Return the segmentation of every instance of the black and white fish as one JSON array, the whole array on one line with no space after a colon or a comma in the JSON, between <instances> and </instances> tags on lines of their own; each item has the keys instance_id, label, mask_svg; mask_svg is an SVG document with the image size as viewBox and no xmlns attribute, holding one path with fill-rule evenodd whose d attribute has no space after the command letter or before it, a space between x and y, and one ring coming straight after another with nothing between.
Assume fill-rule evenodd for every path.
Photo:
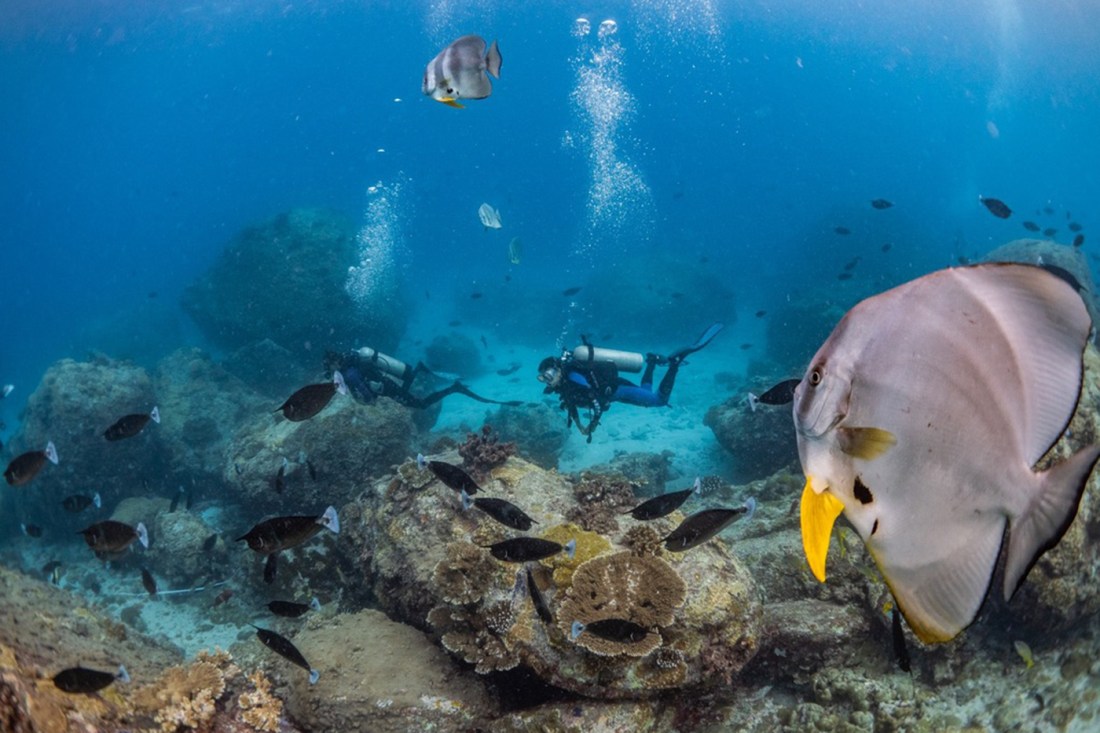
<instances>
[{"instance_id":1,"label":"black and white fish","mask_svg":"<svg viewBox=\"0 0 1100 733\"><path fill-rule=\"evenodd\" d=\"M570 540L564 545L545 539L529 537L518 537L502 541L486 547L495 559L505 562L524 562L540 560L564 551L571 559L575 554L576 540Z\"/></svg>"},{"instance_id":2,"label":"black and white fish","mask_svg":"<svg viewBox=\"0 0 1100 733\"><path fill-rule=\"evenodd\" d=\"M417 465L420 470L428 469L441 481L447 486L458 492L464 492L472 496L478 493L480 488L474 480L460 467L443 461L427 460L423 454L417 454Z\"/></svg>"},{"instance_id":3,"label":"black and white fish","mask_svg":"<svg viewBox=\"0 0 1100 733\"><path fill-rule=\"evenodd\" d=\"M93 496L89 496L81 494L68 496L62 501L62 505L65 510L71 513L79 513L93 505L97 508L101 508L102 502L100 494L97 492Z\"/></svg>"},{"instance_id":4,"label":"black and white fish","mask_svg":"<svg viewBox=\"0 0 1100 733\"><path fill-rule=\"evenodd\" d=\"M461 492L463 508L467 510L473 505L487 514L498 522L508 527L522 531L527 531L537 522L517 506L503 499L482 497L472 498L466 491Z\"/></svg>"},{"instance_id":5,"label":"black and white fish","mask_svg":"<svg viewBox=\"0 0 1100 733\"><path fill-rule=\"evenodd\" d=\"M459 38L442 50L426 67L422 82L422 93L437 101L459 109L463 107L459 100L488 98L492 92L492 86L487 73L499 80L502 62L502 57L496 40L487 49L485 39L476 35L467 35Z\"/></svg>"},{"instance_id":6,"label":"black and white fish","mask_svg":"<svg viewBox=\"0 0 1100 733\"><path fill-rule=\"evenodd\" d=\"M641 642L651 633L646 628L625 619L607 618L584 623L575 620L571 626L570 639L575 640L583 633L589 633L602 639L625 644Z\"/></svg>"},{"instance_id":7,"label":"black and white fish","mask_svg":"<svg viewBox=\"0 0 1100 733\"><path fill-rule=\"evenodd\" d=\"M252 625L257 631L257 635L263 644L294 664L308 671L310 685L315 684L319 677L319 672L311 667L299 650L286 638L273 631Z\"/></svg>"},{"instance_id":8,"label":"black and white fish","mask_svg":"<svg viewBox=\"0 0 1100 733\"><path fill-rule=\"evenodd\" d=\"M131 679L125 667L120 665L117 674L99 671L78 666L62 670L53 677L53 683L59 689L65 692L79 694L89 694L97 692L105 688L117 680L128 684Z\"/></svg>"},{"instance_id":9,"label":"black and white fish","mask_svg":"<svg viewBox=\"0 0 1100 733\"><path fill-rule=\"evenodd\" d=\"M139 434L151 420L156 423L160 424L160 416L158 407L154 406L151 412L126 415L120 418L103 432L105 439L111 442L134 437Z\"/></svg>"},{"instance_id":10,"label":"black and white fish","mask_svg":"<svg viewBox=\"0 0 1100 733\"><path fill-rule=\"evenodd\" d=\"M311 610L315 611L319 611L321 607L319 600L314 596L309 604L277 600L269 601L268 606L269 610L274 614L278 616L290 618L298 618Z\"/></svg>"},{"instance_id":11,"label":"black and white fish","mask_svg":"<svg viewBox=\"0 0 1100 733\"><path fill-rule=\"evenodd\" d=\"M345 395L349 393L341 372L335 371L331 381L317 384L308 385L294 392L275 412L281 411L286 419L297 422L312 418L327 406L336 393Z\"/></svg>"},{"instance_id":12,"label":"black and white fish","mask_svg":"<svg viewBox=\"0 0 1100 733\"><path fill-rule=\"evenodd\" d=\"M55 465L59 462L57 451L52 441L49 441L45 449L23 453L12 460L5 469L4 475L8 484L14 486L24 485L32 480L41 470L45 465L47 461Z\"/></svg>"},{"instance_id":13,"label":"black and white fish","mask_svg":"<svg viewBox=\"0 0 1100 733\"><path fill-rule=\"evenodd\" d=\"M634 519L646 521L666 516L680 507L692 496L700 493L702 485L700 478L696 477L692 488L668 493L652 498L640 504L628 512Z\"/></svg>"},{"instance_id":14,"label":"black and white fish","mask_svg":"<svg viewBox=\"0 0 1100 733\"><path fill-rule=\"evenodd\" d=\"M789 404L794 400L794 391L801 379L790 379L780 382L758 396L751 392L747 393L746 402L754 413L758 405L763 404L771 406Z\"/></svg>"},{"instance_id":15,"label":"black and white fish","mask_svg":"<svg viewBox=\"0 0 1100 733\"><path fill-rule=\"evenodd\" d=\"M756 501L750 497L743 506L734 508L719 508L703 510L689 516L667 536L663 540L666 549L671 552L682 552L693 548L708 541L730 524L742 516L750 518L755 511Z\"/></svg>"},{"instance_id":16,"label":"black and white fish","mask_svg":"<svg viewBox=\"0 0 1100 733\"><path fill-rule=\"evenodd\" d=\"M292 516L277 517L263 521L257 524L245 534L239 537L234 541L246 541L251 549L261 554L267 555L295 547L309 540L325 527L338 535L340 528L339 520L335 508L330 505L322 515Z\"/></svg>"}]
</instances>

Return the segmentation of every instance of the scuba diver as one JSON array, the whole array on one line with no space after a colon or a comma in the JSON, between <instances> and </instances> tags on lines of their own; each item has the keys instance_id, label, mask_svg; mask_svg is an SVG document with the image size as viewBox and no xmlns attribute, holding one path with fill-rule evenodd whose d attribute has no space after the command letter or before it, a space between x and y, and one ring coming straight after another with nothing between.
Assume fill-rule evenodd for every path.
<instances>
[{"instance_id":1,"label":"scuba diver","mask_svg":"<svg viewBox=\"0 0 1100 733\"><path fill-rule=\"evenodd\" d=\"M380 397L388 397L404 406L416 409L425 409L452 394L459 393L483 403L511 406L520 406L522 401L501 401L489 399L476 394L457 380L449 386L419 398L411 392L411 386L419 373L434 375L421 361L413 367L369 347L363 347L357 350L345 353L326 352L325 367L327 372L340 371L350 393L357 401L368 404Z\"/></svg>"},{"instance_id":2,"label":"scuba diver","mask_svg":"<svg viewBox=\"0 0 1100 733\"><path fill-rule=\"evenodd\" d=\"M558 393L561 407L567 411L567 428L575 423L589 443L602 415L614 401L646 407L667 406L679 368L687 356L705 347L723 328L723 324L717 322L707 329L692 346L683 348L666 357L651 353L643 354L594 347L582 336L582 345L563 353L561 357L548 357L539 364L539 381L545 383L544 394ZM667 369L656 391L652 390L654 370L657 365L667 365ZM619 376L619 371L640 372L644 366L640 384L635 384ZM591 412L591 419L585 424L578 415L581 408Z\"/></svg>"}]
</instances>

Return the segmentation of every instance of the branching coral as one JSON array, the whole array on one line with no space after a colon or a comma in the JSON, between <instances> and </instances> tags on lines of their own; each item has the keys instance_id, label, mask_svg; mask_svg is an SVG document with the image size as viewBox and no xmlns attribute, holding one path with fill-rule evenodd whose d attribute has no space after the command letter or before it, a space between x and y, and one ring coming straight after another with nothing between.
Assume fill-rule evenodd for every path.
<instances>
[{"instance_id":1,"label":"branching coral","mask_svg":"<svg viewBox=\"0 0 1100 733\"><path fill-rule=\"evenodd\" d=\"M271 693L271 681L259 670L255 670L248 678L249 683L253 686L253 691L241 693L236 700L239 710L240 719L257 730L274 733L278 731L283 708L283 702Z\"/></svg>"},{"instance_id":2,"label":"branching coral","mask_svg":"<svg viewBox=\"0 0 1100 733\"><path fill-rule=\"evenodd\" d=\"M636 503L632 483L622 474L605 474L585 472L578 483L574 486L574 494L577 504L567 512L567 518L588 530L603 534L609 534L618 530L618 517Z\"/></svg>"},{"instance_id":3,"label":"branching coral","mask_svg":"<svg viewBox=\"0 0 1100 733\"><path fill-rule=\"evenodd\" d=\"M433 583L439 589L441 597L449 603L466 604L479 602L484 594L490 587L498 568L487 551L468 542L457 542L448 544L445 558L436 565L433 575Z\"/></svg>"},{"instance_id":4,"label":"branching coral","mask_svg":"<svg viewBox=\"0 0 1100 733\"><path fill-rule=\"evenodd\" d=\"M686 596L686 586L674 569L666 562L654 556L639 556L627 551L613 555L597 557L584 563L573 573L572 584L559 608L558 619L559 628L568 635L575 620L585 624L606 619L617 619L631 622L648 630L672 624L675 609L682 605ZM594 653L605 656L625 655L644 656L659 646L662 640L659 632L652 632L637 642L611 641L590 633L582 633L575 642Z\"/></svg>"},{"instance_id":5,"label":"branching coral","mask_svg":"<svg viewBox=\"0 0 1100 733\"><path fill-rule=\"evenodd\" d=\"M500 442L499 436L493 434L490 425L484 425L480 433L468 433L466 442L457 449L463 460L463 464L475 478L480 481L486 479L492 469L504 463L509 456L515 455L517 446L512 442Z\"/></svg>"},{"instance_id":6,"label":"branching coral","mask_svg":"<svg viewBox=\"0 0 1100 733\"><path fill-rule=\"evenodd\" d=\"M218 698L225 692L225 676L218 666L208 661L197 661L189 665L170 667L152 685L144 687L135 694L134 701L138 708L154 713L154 719L164 733L174 733L181 728L197 729L209 723L215 715Z\"/></svg>"},{"instance_id":7,"label":"branching coral","mask_svg":"<svg viewBox=\"0 0 1100 733\"><path fill-rule=\"evenodd\" d=\"M660 553L662 546L662 537L655 529L647 524L638 524L627 531L623 536L621 543L637 555L656 555Z\"/></svg>"}]
</instances>

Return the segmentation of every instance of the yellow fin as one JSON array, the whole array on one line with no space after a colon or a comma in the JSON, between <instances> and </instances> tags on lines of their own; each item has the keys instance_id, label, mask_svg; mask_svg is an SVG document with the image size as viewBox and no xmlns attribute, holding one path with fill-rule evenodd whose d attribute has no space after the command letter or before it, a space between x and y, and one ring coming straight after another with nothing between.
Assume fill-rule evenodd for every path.
<instances>
[{"instance_id":1,"label":"yellow fin","mask_svg":"<svg viewBox=\"0 0 1100 733\"><path fill-rule=\"evenodd\" d=\"M460 109L464 109L464 106L457 102L456 98L450 97L444 97L437 100L442 103L453 108Z\"/></svg>"},{"instance_id":2,"label":"yellow fin","mask_svg":"<svg viewBox=\"0 0 1100 733\"><path fill-rule=\"evenodd\" d=\"M821 582L825 582L825 563L833 524L844 508L842 502L826 490L819 494L812 490L812 479L808 475L800 505L801 532L804 550L808 563L815 577Z\"/></svg>"},{"instance_id":3,"label":"yellow fin","mask_svg":"<svg viewBox=\"0 0 1100 733\"><path fill-rule=\"evenodd\" d=\"M888 431L877 428L838 428L837 432L840 448L845 454L865 460L872 460L882 455L897 443L897 438Z\"/></svg>"}]
</instances>

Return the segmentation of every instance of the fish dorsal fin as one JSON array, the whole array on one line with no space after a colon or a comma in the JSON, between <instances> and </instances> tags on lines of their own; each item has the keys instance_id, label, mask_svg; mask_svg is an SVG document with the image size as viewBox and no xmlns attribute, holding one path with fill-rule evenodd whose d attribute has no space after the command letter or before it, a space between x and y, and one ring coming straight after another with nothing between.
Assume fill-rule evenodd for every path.
<instances>
[{"instance_id":1,"label":"fish dorsal fin","mask_svg":"<svg viewBox=\"0 0 1100 733\"><path fill-rule=\"evenodd\" d=\"M1061 435L1074 411L1079 395L1082 376L1081 356L1092 324L1081 297L1064 281L1041 268L1025 265L1005 264L996 267L986 266L954 270L966 283L974 297L986 305L989 316L1011 348L1012 361L1001 366L1014 377L1000 381L1015 399L1022 402L1021 449L1029 466L1034 465Z\"/></svg>"}]
</instances>

